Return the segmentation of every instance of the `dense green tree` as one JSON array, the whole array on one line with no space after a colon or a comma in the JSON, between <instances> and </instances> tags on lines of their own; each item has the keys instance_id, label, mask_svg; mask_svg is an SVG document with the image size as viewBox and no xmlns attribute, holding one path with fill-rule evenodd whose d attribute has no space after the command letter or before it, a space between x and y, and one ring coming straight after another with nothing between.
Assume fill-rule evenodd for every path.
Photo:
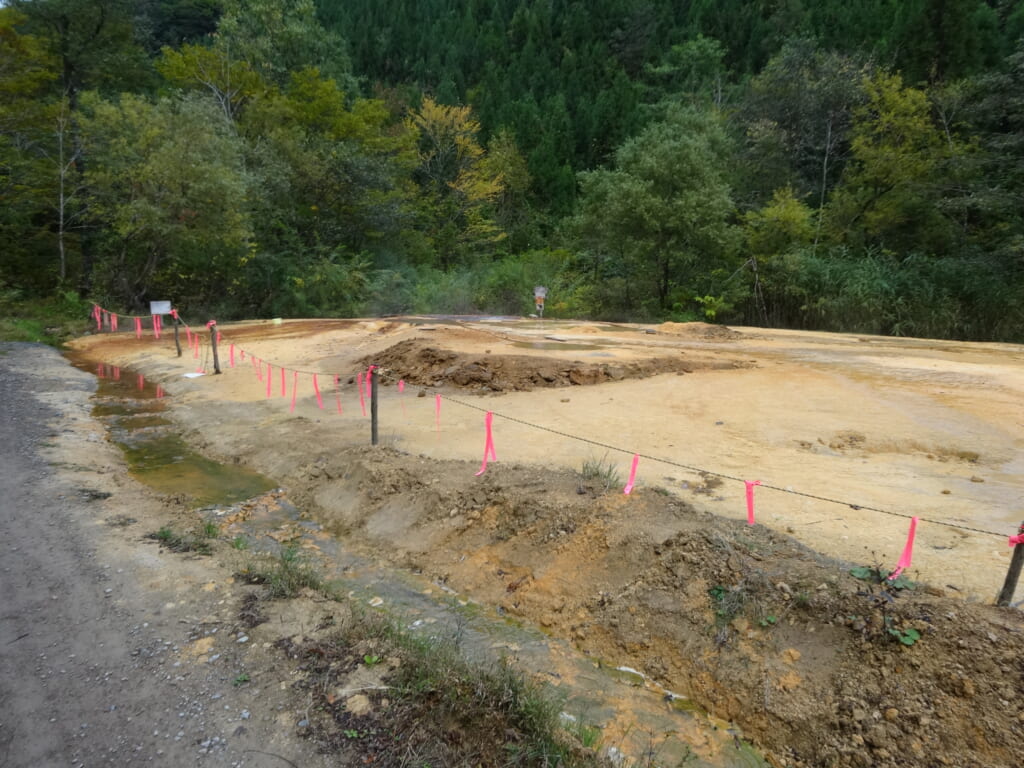
<instances>
[{"instance_id":1,"label":"dense green tree","mask_svg":"<svg viewBox=\"0 0 1024 768\"><path fill-rule=\"evenodd\" d=\"M224 296L228 279L245 252L251 231L245 202L247 187L239 141L217 115L217 106L208 97L164 98L155 103L127 94L112 102L94 96L83 105L82 128L87 150L92 160L87 176L93 215L105 222L99 246L102 255L101 268L111 294L130 308L141 308L147 300L188 297L192 301L210 303Z\"/></svg>"},{"instance_id":2,"label":"dense green tree","mask_svg":"<svg viewBox=\"0 0 1024 768\"><path fill-rule=\"evenodd\" d=\"M656 303L646 305L646 312L666 311L676 304L684 306L707 293L711 275L728 263L738 244L738 230L730 222L734 207L724 173L730 149L723 127L713 114L677 107L664 122L652 124L616 152L614 168L580 174L581 204L578 226L580 237L595 261L597 278L605 272L619 278L623 304L641 304L653 294Z\"/></svg>"}]
</instances>

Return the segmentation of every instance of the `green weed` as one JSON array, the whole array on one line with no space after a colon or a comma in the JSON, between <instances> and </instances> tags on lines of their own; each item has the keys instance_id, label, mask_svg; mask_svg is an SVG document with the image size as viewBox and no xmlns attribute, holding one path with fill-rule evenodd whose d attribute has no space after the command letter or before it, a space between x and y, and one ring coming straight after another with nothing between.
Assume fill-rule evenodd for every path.
<instances>
[{"instance_id":1,"label":"green weed","mask_svg":"<svg viewBox=\"0 0 1024 768\"><path fill-rule=\"evenodd\" d=\"M603 492L622 485L623 481L616 465L609 460L607 453L602 458L590 457L583 462L580 474L582 479L600 486Z\"/></svg>"},{"instance_id":2,"label":"green weed","mask_svg":"<svg viewBox=\"0 0 1024 768\"><path fill-rule=\"evenodd\" d=\"M147 534L146 538L158 541L163 546L173 552L193 552L204 555L210 555L212 551L209 542L203 539L174 532L171 528L164 526L156 532Z\"/></svg>"},{"instance_id":3,"label":"green weed","mask_svg":"<svg viewBox=\"0 0 1024 768\"><path fill-rule=\"evenodd\" d=\"M295 596L302 590L308 588L325 594L326 587L319 569L302 555L296 546L283 547L276 557L265 556L254 560L241 575L251 583L266 585L271 598L290 598Z\"/></svg>"}]
</instances>

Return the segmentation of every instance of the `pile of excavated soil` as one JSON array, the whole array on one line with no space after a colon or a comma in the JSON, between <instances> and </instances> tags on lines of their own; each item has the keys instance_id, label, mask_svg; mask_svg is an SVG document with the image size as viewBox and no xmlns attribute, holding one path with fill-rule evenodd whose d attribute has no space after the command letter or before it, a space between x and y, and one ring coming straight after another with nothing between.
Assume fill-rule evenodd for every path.
<instances>
[{"instance_id":1,"label":"pile of excavated soil","mask_svg":"<svg viewBox=\"0 0 1024 768\"><path fill-rule=\"evenodd\" d=\"M466 463L417 460L390 450L355 449L307 464L286 480L294 498L331 531L376 557L426 574L509 615L537 624L606 663L635 667L670 690L683 693L715 715L732 720L779 765L817 767L934 765L1003 767L1011 764L1024 727L1023 634L1018 611L962 603L929 586L901 589L851 575L849 565L817 555L785 535L712 516L655 489L640 489L631 496L604 492L599 480L526 466L494 466L479 480Z\"/></svg>"},{"instance_id":2,"label":"pile of excavated soil","mask_svg":"<svg viewBox=\"0 0 1024 768\"><path fill-rule=\"evenodd\" d=\"M435 387L446 386L495 392L512 391L528 391L538 388L590 385L628 379L646 378L661 373L689 373L699 369L731 369L741 366L731 361L692 360L680 355L673 357L653 357L641 360L592 363L525 355L489 354L477 355L461 353L417 339L407 339L360 360L360 366L378 365L389 380L403 379L408 384Z\"/></svg>"}]
</instances>

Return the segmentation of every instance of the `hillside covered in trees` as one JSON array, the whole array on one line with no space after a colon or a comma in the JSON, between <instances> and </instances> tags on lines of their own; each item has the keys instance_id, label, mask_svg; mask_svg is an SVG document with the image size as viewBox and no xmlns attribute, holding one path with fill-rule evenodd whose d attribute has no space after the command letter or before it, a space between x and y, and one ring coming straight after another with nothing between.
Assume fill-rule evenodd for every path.
<instances>
[{"instance_id":1,"label":"hillside covered in trees","mask_svg":"<svg viewBox=\"0 0 1024 768\"><path fill-rule=\"evenodd\" d=\"M53 296L89 298L123 311L142 309L150 299L171 299L185 310L227 317L341 315L408 312L526 312L536 283L549 286L548 314L625 320L686 319L967 339L1024 341L1024 2L1017 0L690 0L149 0L9 0L0 7L0 308Z\"/></svg>"}]
</instances>

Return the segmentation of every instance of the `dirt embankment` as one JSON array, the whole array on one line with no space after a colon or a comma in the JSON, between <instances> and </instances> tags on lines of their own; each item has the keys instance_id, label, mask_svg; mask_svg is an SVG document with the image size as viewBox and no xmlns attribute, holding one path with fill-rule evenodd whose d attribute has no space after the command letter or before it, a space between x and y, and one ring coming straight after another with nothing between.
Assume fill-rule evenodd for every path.
<instances>
[{"instance_id":1,"label":"dirt embankment","mask_svg":"<svg viewBox=\"0 0 1024 768\"><path fill-rule=\"evenodd\" d=\"M495 392L514 391L530 391L537 388L577 386L644 378L663 373L691 373L696 370L733 369L742 365L731 361L714 362L676 357L654 357L642 360L607 363L591 363L561 359L541 359L525 355L495 354L472 355L438 347L419 339L408 339L358 361L361 367L379 365L390 380L404 379L409 384L432 387L451 386Z\"/></svg>"},{"instance_id":2,"label":"dirt embankment","mask_svg":"<svg viewBox=\"0 0 1024 768\"><path fill-rule=\"evenodd\" d=\"M926 586L903 590L851 576L849 566L821 557L784 535L715 517L651 488L627 496L605 492L600 481L531 467L495 466L479 481L465 463L416 461L393 451L360 449L307 464L286 480L294 497L332 532L374 556L425 573L512 616L536 623L605 662L636 667L668 688L686 694L714 714L734 721L781 766L1009 766L1024 728L1024 680L1019 662L1024 646L1018 611L964 604Z\"/></svg>"}]
</instances>

